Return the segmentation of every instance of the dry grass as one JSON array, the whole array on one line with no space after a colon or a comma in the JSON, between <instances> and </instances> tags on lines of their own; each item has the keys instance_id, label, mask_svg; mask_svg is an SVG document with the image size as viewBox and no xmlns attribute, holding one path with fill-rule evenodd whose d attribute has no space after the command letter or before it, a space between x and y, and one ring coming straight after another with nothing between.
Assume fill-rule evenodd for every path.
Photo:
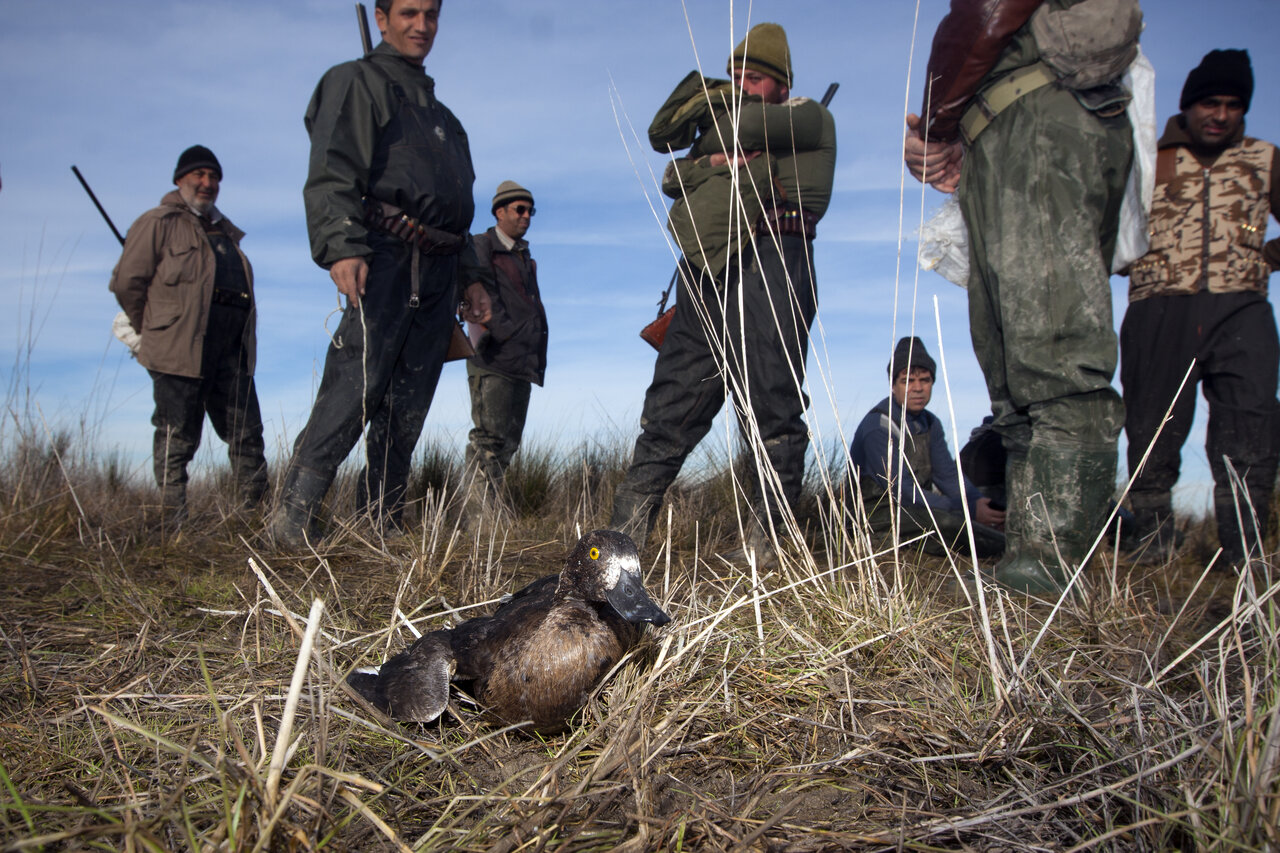
<instances>
[{"instance_id":1,"label":"dry grass","mask_svg":"<svg viewBox=\"0 0 1280 853\"><path fill-rule=\"evenodd\" d=\"M910 548L877 555L815 515L802 548L792 542L783 569L760 576L713 556L735 528L724 474L678 494L662 544L650 543L648 585L675 619L625 662L565 737L540 740L493 728L460 698L442 723L417 727L390 722L346 692L342 675L408 643L413 634L558 567L576 531L603 522L619 454L579 454L549 467L530 459L541 501L507 529L460 534L432 494L409 536L382 542L357 525L339 526L314 554L274 554L258 538L262 519L231 514L213 486L197 494L193 523L176 539L164 540L146 510L155 495L92 464L70 464L65 446L10 451L0 484L0 540L5 566L0 705L0 843L6 849L648 850L1005 849L1276 849L1280 802L1280 656L1275 585L1266 566L1242 582L1181 564L1142 574L1104 554L1087 576L1087 595L1054 609L975 584L968 564L916 559Z\"/></svg>"}]
</instances>

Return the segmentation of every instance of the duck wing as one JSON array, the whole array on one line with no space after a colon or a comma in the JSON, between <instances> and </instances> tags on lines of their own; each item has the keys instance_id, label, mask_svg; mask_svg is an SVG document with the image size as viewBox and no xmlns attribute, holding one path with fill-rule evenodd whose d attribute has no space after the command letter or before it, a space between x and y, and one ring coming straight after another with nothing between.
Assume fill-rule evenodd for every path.
<instances>
[{"instance_id":1,"label":"duck wing","mask_svg":"<svg viewBox=\"0 0 1280 853\"><path fill-rule=\"evenodd\" d=\"M429 722L438 718L447 707L451 680L456 668L450 628L431 632L422 636L407 650L391 658L380 668L372 697L349 677L348 682L384 711L398 719L419 722Z\"/></svg>"}]
</instances>

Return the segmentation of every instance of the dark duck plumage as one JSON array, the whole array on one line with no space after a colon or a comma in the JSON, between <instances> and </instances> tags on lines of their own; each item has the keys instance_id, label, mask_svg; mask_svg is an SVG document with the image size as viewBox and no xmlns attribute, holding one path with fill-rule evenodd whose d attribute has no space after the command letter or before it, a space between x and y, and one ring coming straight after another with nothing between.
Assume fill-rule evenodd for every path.
<instances>
[{"instance_id":1,"label":"dark duck plumage","mask_svg":"<svg viewBox=\"0 0 1280 853\"><path fill-rule=\"evenodd\" d=\"M376 673L353 671L347 682L377 707L396 718L427 723L439 717L447 706L451 680L457 682L493 715L510 724L532 721L532 729L541 733L561 732L603 677L640 638L646 621L660 627L672 620L650 597L642 585L638 552L631 539L616 531L598 530L583 537L569 555L562 573L541 578L518 591L491 616L472 618L451 629L436 630L422 636L405 651L389 659Z\"/></svg>"}]
</instances>

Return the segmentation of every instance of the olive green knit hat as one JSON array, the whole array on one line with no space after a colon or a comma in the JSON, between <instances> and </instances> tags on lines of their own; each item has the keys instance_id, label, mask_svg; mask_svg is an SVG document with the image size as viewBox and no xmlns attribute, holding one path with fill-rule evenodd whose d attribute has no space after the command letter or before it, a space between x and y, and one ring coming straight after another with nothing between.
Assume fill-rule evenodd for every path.
<instances>
[{"instance_id":1,"label":"olive green knit hat","mask_svg":"<svg viewBox=\"0 0 1280 853\"><path fill-rule=\"evenodd\" d=\"M511 180L507 180L500 183L493 198L491 206L491 213L496 211L496 209L518 200L525 200L531 204L535 203L533 197L529 190Z\"/></svg>"},{"instance_id":2,"label":"olive green knit hat","mask_svg":"<svg viewBox=\"0 0 1280 853\"><path fill-rule=\"evenodd\" d=\"M742 67L765 74L788 87L792 87L792 65L785 31L780 25L773 23L762 23L753 27L734 50L728 63L727 70L730 75L735 74L735 68Z\"/></svg>"}]
</instances>

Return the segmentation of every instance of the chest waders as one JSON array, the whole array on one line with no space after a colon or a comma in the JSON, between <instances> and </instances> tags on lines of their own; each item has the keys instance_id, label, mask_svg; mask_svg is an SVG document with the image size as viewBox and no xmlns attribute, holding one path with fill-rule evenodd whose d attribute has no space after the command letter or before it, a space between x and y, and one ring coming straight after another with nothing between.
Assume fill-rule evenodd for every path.
<instances>
[{"instance_id":1,"label":"chest waders","mask_svg":"<svg viewBox=\"0 0 1280 853\"><path fill-rule=\"evenodd\" d=\"M465 244L464 238L446 253L423 251L423 245L382 231L370 230L367 235L369 271L365 293L358 306L347 306L328 352L320 385L308 424L298 437L272 534L283 544L301 543L304 531L314 539L316 517L337 471L367 425L365 469L357 481L356 509L370 512L376 524L399 525L412 454L436 388L455 320L457 253ZM368 197L402 209L413 220L440 231L466 235L474 212L471 190L474 177L465 135L454 116L432 97L426 105L417 104L375 62L365 61L363 66L386 81L399 104L396 115L381 133L371 165Z\"/></svg>"}]
</instances>

